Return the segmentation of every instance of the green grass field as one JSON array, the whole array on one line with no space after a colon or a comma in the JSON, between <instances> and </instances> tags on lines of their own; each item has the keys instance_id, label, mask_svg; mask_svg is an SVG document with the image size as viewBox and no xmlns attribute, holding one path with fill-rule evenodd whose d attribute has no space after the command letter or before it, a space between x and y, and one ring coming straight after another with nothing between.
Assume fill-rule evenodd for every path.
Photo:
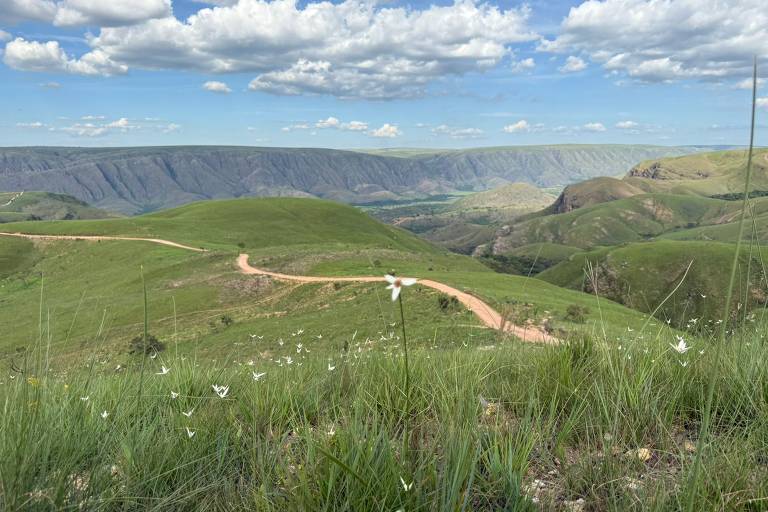
<instances>
[{"instance_id":1,"label":"green grass field","mask_svg":"<svg viewBox=\"0 0 768 512\"><path fill-rule=\"evenodd\" d=\"M537 279L495 273L472 258L446 252L402 230L381 224L355 209L323 201L295 199L252 199L200 203L156 214L123 219L22 223L7 225L8 231L161 237L210 249L202 253L138 241L37 241L0 237L0 325L11 325L0 343L4 370L0 377L0 509L7 510L505 510L678 510L690 504L695 510L738 509L759 502L768 488L763 458L768 421L763 391L768 388L762 318L749 318L734 334L716 376L710 338L684 334L693 349L681 355L670 347L682 332L598 294L565 289ZM379 275L389 271L441 281L482 297L516 323L539 322L565 341L561 346L532 345L481 327L472 315L431 289L414 286L403 291L404 318L382 284L294 284L237 273L234 256L249 251L253 265L311 275ZM701 387L710 379L718 379L714 437L705 446L705 478L689 483L704 398ZM576 249L544 244L523 251L565 258ZM144 337L145 324L164 346L130 353ZM403 328L409 337L409 387L405 387Z\"/></svg>"}]
</instances>

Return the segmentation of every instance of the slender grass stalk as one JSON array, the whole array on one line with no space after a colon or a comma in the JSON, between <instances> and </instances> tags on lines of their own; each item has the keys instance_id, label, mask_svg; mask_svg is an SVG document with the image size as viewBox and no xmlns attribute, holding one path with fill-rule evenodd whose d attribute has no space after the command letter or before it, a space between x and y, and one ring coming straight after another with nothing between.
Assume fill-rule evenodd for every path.
<instances>
[{"instance_id":1,"label":"slender grass stalk","mask_svg":"<svg viewBox=\"0 0 768 512\"><path fill-rule=\"evenodd\" d=\"M706 392L706 399L693 467L689 482L687 511L691 512L695 509L694 502L694 495L696 491L701 470L704 449L709 434L715 386L720 374L720 360L728 329L733 293L744 231L746 215L749 208L749 196L751 185L755 127L757 79L757 56L753 63L753 78L750 135L743 200L739 223L738 233L724 308L719 340L716 344L713 362L714 368L710 376Z\"/></svg>"},{"instance_id":2,"label":"slender grass stalk","mask_svg":"<svg viewBox=\"0 0 768 512\"><path fill-rule=\"evenodd\" d=\"M408 349L406 329L403 302L401 293L398 297L400 310L402 331L403 337L404 359L405 381L406 409L407 410L409 404L410 388L410 375L409 364Z\"/></svg>"}]
</instances>

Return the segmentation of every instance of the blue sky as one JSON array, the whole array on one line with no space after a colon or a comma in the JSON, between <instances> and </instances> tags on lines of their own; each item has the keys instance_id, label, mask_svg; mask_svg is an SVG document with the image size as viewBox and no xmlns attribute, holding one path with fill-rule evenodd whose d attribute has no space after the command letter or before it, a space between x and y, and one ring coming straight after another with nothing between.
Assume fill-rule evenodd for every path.
<instances>
[{"instance_id":1,"label":"blue sky","mask_svg":"<svg viewBox=\"0 0 768 512\"><path fill-rule=\"evenodd\" d=\"M3 145L119 146L130 145L216 144L353 148L374 147L457 147L565 143L746 144L750 94L743 81L749 77L752 54L768 55L768 16L761 0L736 0L715 5L709 0L617 0L502 2L340 2L326 3L248 0L220 1L215 4L179 0L0 0L0 139ZM768 91L762 88L758 121L768 116ZM761 128L757 142L768 145L768 130Z\"/></svg>"}]
</instances>

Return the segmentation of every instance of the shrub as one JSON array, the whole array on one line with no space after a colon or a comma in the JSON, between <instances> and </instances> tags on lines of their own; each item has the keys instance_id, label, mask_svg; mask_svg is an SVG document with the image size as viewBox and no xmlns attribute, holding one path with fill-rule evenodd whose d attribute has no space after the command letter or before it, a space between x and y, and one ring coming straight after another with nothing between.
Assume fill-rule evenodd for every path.
<instances>
[{"instance_id":1,"label":"shrub","mask_svg":"<svg viewBox=\"0 0 768 512\"><path fill-rule=\"evenodd\" d=\"M165 344L159 340L156 336L149 334L145 344L144 336L142 335L137 336L130 341L129 346L129 354L150 354L160 352L165 349Z\"/></svg>"},{"instance_id":2,"label":"shrub","mask_svg":"<svg viewBox=\"0 0 768 512\"><path fill-rule=\"evenodd\" d=\"M567 307L565 316L565 320L573 322L582 324L586 322L587 316L590 312L588 307L572 304Z\"/></svg>"},{"instance_id":3,"label":"shrub","mask_svg":"<svg viewBox=\"0 0 768 512\"><path fill-rule=\"evenodd\" d=\"M437 297L439 308L445 312L457 309L459 305L459 300L455 297L442 294Z\"/></svg>"}]
</instances>

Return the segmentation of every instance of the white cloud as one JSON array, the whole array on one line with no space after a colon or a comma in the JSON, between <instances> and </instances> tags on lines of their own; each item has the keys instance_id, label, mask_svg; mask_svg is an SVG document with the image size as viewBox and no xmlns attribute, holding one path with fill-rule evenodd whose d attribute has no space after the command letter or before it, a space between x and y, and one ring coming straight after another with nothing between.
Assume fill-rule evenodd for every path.
<instances>
[{"instance_id":1,"label":"white cloud","mask_svg":"<svg viewBox=\"0 0 768 512\"><path fill-rule=\"evenodd\" d=\"M156 69L180 69L215 73L252 72L257 74L248 87L252 90L278 94L328 94L340 97L390 98L422 95L433 80L491 69L509 55L513 44L535 40L539 37L526 25L530 12L527 7L503 9L488 3L460 0L451 5L407 8L364 0L300 3L287 0L240 0L237 4L203 9L183 21L172 17L153 19L135 26L106 28L88 41L94 50L103 51L113 61L133 67Z\"/></svg>"},{"instance_id":2,"label":"white cloud","mask_svg":"<svg viewBox=\"0 0 768 512\"><path fill-rule=\"evenodd\" d=\"M321 120L315 123L315 127L320 128L338 128L341 123L337 118L331 116L324 120Z\"/></svg>"},{"instance_id":3,"label":"white cloud","mask_svg":"<svg viewBox=\"0 0 768 512\"><path fill-rule=\"evenodd\" d=\"M283 127L281 130L285 132L289 132L295 130L305 130L310 129L310 125L305 123L298 123L300 124L295 124Z\"/></svg>"},{"instance_id":4,"label":"white cloud","mask_svg":"<svg viewBox=\"0 0 768 512\"><path fill-rule=\"evenodd\" d=\"M51 82L42 83L41 82L40 87L48 89L58 89L62 87L60 83L58 82Z\"/></svg>"},{"instance_id":5,"label":"white cloud","mask_svg":"<svg viewBox=\"0 0 768 512\"><path fill-rule=\"evenodd\" d=\"M629 120L625 120L627 121L621 121L616 123L614 127L625 130L630 130L635 129L639 127L639 125L637 122Z\"/></svg>"},{"instance_id":6,"label":"white cloud","mask_svg":"<svg viewBox=\"0 0 768 512\"><path fill-rule=\"evenodd\" d=\"M44 123L37 121L33 122L24 122L16 123L17 128L18 127L25 128L42 128L46 126Z\"/></svg>"},{"instance_id":7,"label":"white cloud","mask_svg":"<svg viewBox=\"0 0 768 512\"><path fill-rule=\"evenodd\" d=\"M402 135L402 133L396 125L386 123L380 127L368 133L373 137L382 138L394 138L398 136Z\"/></svg>"},{"instance_id":8,"label":"white cloud","mask_svg":"<svg viewBox=\"0 0 768 512\"><path fill-rule=\"evenodd\" d=\"M208 81L203 84L203 88L208 91L221 94L227 94L231 92L231 90L226 83L219 81Z\"/></svg>"},{"instance_id":9,"label":"white cloud","mask_svg":"<svg viewBox=\"0 0 768 512\"><path fill-rule=\"evenodd\" d=\"M111 27L135 24L151 19L171 16L171 4L170 0L2 0L2 5L0 11L0 21L15 23L25 21L35 21L51 23L57 26L90 26Z\"/></svg>"},{"instance_id":10,"label":"white cloud","mask_svg":"<svg viewBox=\"0 0 768 512\"><path fill-rule=\"evenodd\" d=\"M587 68L586 62L582 59L578 57L574 56L568 56L563 66L558 68L561 73L572 73L582 71Z\"/></svg>"},{"instance_id":11,"label":"white cloud","mask_svg":"<svg viewBox=\"0 0 768 512\"><path fill-rule=\"evenodd\" d=\"M435 134L440 135L444 135L454 139L472 139L481 137L484 132L478 128L461 128L453 127L443 124L433 128L431 131Z\"/></svg>"},{"instance_id":12,"label":"white cloud","mask_svg":"<svg viewBox=\"0 0 768 512\"><path fill-rule=\"evenodd\" d=\"M331 116L326 119L317 121L314 127L323 129L327 128L344 130L347 131L364 131L368 130L368 123L360 121L341 122L338 118ZM307 125L295 125L292 127L286 127L290 130L283 129L283 131L291 131L290 128L303 127L308 128Z\"/></svg>"},{"instance_id":13,"label":"white cloud","mask_svg":"<svg viewBox=\"0 0 768 512\"><path fill-rule=\"evenodd\" d=\"M723 1L701 0L588 0L570 9L556 38L539 44L541 50L563 53L577 51L587 53L592 61L601 63L606 70L624 74L636 80L649 81L666 81L684 79L719 80L727 77L744 78L750 75L752 55L768 56L768 11L764 0L737 0Z\"/></svg>"},{"instance_id":14,"label":"white cloud","mask_svg":"<svg viewBox=\"0 0 768 512\"><path fill-rule=\"evenodd\" d=\"M97 120L101 120L105 119L105 116L101 115L86 115L81 117L81 120L90 121Z\"/></svg>"},{"instance_id":15,"label":"white cloud","mask_svg":"<svg viewBox=\"0 0 768 512\"><path fill-rule=\"evenodd\" d=\"M532 58L527 58L520 61L516 61L511 65L511 69L513 73L522 73L531 70L535 68L535 60Z\"/></svg>"},{"instance_id":16,"label":"white cloud","mask_svg":"<svg viewBox=\"0 0 768 512\"><path fill-rule=\"evenodd\" d=\"M181 129L181 125L174 123L168 123L162 130L163 133L171 133L177 131Z\"/></svg>"},{"instance_id":17,"label":"white cloud","mask_svg":"<svg viewBox=\"0 0 768 512\"><path fill-rule=\"evenodd\" d=\"M738 82L734 86L734 88L739 89L751 90L753 87L753 78L746 78ZM757 81L757 85L758 89L762 88L765 84L767 80L758 77Z\"/></svg>"},{"instance_id":18,"label":"white cloud","mask_svg":"<svg viewBox=\"0 0 768 512\"><path fill-rule=\"evenodd\" d=\"M27 41L20 37L6 44L3 59L6 65L17 70L47 72L61 72L88 75L96 75L109 76L127 72L127 66L115 63L102 51L97 49L87 53L78 59L70 58L59 45L58 41L50 41L43 43L35 41Z\"/></svg>"},{"instance_id":19,"label":"white cloud","mask_svg":"<svg viewBox=\"0 0 768 512\"><path fill-rule=\"evenodd\" d=\"M341 129L349 131L364 131L368 130L368 123L363 122L359 121L350 121L350 122L342 124Z\"/></svg>"},{"instance_id":20,"label":"white cloud","mask_svg":"<svg viewBox=\"0 0 768 512\"><path fill-rule=\"evenodd\" d=\"M591 123L587 123L582 126L583 130L591 132L602 132L606 131L606 127L601 123L597 122L589 122Z\"/></svg>"},{"instance_id":21,"label":"white cloud","mask_svg":"<svg viewBox=\"0 0 768 512\"><path fill-rule=\"evenodd\" d=\"M762 97L756 99L756 106L759 108L764 108L768 109L768 97Z\"/></svg>"},{"instance_id":22,"label":"white cloud","mask_svg":"<svg viewBox=\"0 0 768 512\"><path fill-rule=\"evenodd\" d=\"M62 131L78 137L98 137L106 135L109 131L109 127L96 125L92 123L77 123L70 126L59 128L54 128L53 131Z\"/></svg>"},{"instance_id":23,"label":"white cloud","mask_svg":"<svg viewBox=\"0 0 768 512\"><path fill-rule=\"evenodd\" d=\"M12 38L11 34L1 29L0 30L0 42L7 41L11 39L13 39Z\"/></svg>"},{"instance_id":24,"label":"white cloud","mask_svg":"<svg viewBox=\"0 0 768 512\"><path fill-rule=\"evenodd\" d=\"M509 125L503 127L503 131L507 133L511 133L526 132L530 131L531 127L527 120L523 119Z\"/></svg>"}]
</instances>

